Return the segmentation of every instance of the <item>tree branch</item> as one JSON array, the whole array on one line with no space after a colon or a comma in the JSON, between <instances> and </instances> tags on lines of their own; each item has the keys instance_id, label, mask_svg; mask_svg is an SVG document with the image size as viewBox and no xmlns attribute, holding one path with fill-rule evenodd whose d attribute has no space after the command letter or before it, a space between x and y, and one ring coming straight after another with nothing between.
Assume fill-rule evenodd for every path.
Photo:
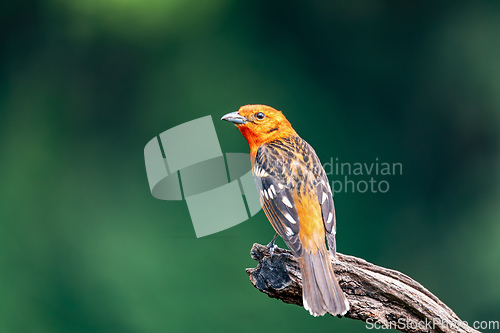
<instances>
[{"instance_id":1,"label":"tree branch","mask_svg":"<svg viewBox=\"0 0 500 333\"><path fill-rule=\"evenodd\" d=\"M361 320L367 322L367 328L385 326L405 332L417 333L424 332L479 332L469 326L464 322L447 306L421 285L409 277L397 271L377 266L362 259L337 253L336 259L332 259L335 273L343 290L347 296L351 309L344 317ZM279 299L286 303L302 306L302 285L300 269L294 256L290 251L278 248L271 258L268 247L258 244L254 244L251 250L251 257L259 262L257 267L245 269L252 284L270 297Z\"/></svg>"}]
</instances>

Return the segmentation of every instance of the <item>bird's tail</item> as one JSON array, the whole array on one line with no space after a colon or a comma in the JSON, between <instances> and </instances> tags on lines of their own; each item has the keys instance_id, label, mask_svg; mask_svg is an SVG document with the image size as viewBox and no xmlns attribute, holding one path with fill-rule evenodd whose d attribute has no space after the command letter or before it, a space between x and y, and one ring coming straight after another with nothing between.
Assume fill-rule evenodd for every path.
<instances>
[{"instance_id":1,"label":"bird's tail","mask_svg":"<svg viewBox=\"0 0 500 333\"><path fill-rule=\"evenodd\" d=\"M314 253L303 248L303 253L299 261L302 276L303 292L303 300L304 308L309 311L312 316L322 316L327 312L333 315L344 315L349 309L349 304L335 277L332 265L329 259L328 253L325 246L320 246Z\"/></svg>"}]
</instances>

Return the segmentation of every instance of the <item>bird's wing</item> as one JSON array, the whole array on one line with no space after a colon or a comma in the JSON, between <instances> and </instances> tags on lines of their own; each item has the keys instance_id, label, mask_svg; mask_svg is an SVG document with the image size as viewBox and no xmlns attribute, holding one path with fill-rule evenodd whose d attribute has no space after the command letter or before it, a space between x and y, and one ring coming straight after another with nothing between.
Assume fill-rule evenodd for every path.
<instances>
[{"instance_id":1,"label":"bird's wing","mask_svg":"<svg viewBox=\"0 0 500 333\"><path fill-rule=\"evenodd\" d=\"M326 233L326 237L328 242L328 246L333 256L335 256L336 252L336 243L335 239L336 229L336 219L335 210L332 191L327 177L323 169L321 167L321 174L316 184L317 197L319 201L321 208L323 221Z\"/></svg>"},{"instance_id":2,"label":"bird's wing","mask_svg":"<svg viewBox=\"0 0 500 333\"><path fill-rule=\"evenodd\" d=\"M333 195L328 178L320 161L314 149L304 140L298 137L294 140L295 152L302 157L298 159L304 162L301 174L301 178L308 179L306 182L312 185L321 208L321 212L329 248L331 253L335 256L336 250L336 243L335 239L336 229L336 220L335 209L333 199Z\"/></svg>"},{"instance_id":3,"label":"bird's wing","mask_svg":"<svg viewBox=\"0 0 500 333\"><path fill-rule=\"evenodd\" d=\"M299 236L300 223L297 211L292 194L292 183L285 175L286 161L277 151L263 145L258 151L254 164L253 173L255 181L260 197L261 204L266 215L276 231L282 238L291 251L298 257L302 255L302 246Z\"/></svg>"}]
</instances>

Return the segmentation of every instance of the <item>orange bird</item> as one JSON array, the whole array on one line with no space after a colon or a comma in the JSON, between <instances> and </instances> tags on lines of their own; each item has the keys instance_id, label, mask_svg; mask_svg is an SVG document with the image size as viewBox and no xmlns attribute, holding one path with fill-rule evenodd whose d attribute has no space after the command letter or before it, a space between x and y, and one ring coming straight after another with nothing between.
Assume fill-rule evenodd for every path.
<instances>
[{"instance_id":1,"label":"orange bird","mask_svg":"<svg viewBox=\"0 0 500 333\"><path fill-rule=\"evenodd\" d=\"M268 245L272 254L275 247L274 242L278 233L290 249L299 260L303 286L303 305L313 316L321 316L327 312L333 315L344 315L349 309L349 304L336 279L325 243L325 235L331 255L335 256L336 250L335 240L336 220L332 193L327 176L314 150L306 141L299 137L283 114L271 107L263 105L245 105L237 111L224 115L221 119L234 123L248 142L251 154L252 171L259 194L261 206L277 234Z\"/></svg>"}]
</instances>

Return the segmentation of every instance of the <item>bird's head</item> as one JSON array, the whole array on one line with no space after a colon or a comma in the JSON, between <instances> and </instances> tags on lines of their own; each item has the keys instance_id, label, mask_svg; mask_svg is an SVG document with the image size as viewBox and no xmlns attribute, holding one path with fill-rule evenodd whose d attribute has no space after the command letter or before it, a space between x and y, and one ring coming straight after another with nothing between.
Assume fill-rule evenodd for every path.
<instances>
[{"instance_id":1,"label":"bird's head","mask_svg":"<svg viewBox=\"0 0 500 333\"><path fill-rule=\"evenodd\" d=\"M234 123L245 138L250 146L251 154L255 155L258 149L262 144L285 137L296 135L296 133L291 126L289 122L281 112L271 107L264 105L246 105L241 107L238 111L226 114L220 119Z\"/></svg>"}]
</instances>

